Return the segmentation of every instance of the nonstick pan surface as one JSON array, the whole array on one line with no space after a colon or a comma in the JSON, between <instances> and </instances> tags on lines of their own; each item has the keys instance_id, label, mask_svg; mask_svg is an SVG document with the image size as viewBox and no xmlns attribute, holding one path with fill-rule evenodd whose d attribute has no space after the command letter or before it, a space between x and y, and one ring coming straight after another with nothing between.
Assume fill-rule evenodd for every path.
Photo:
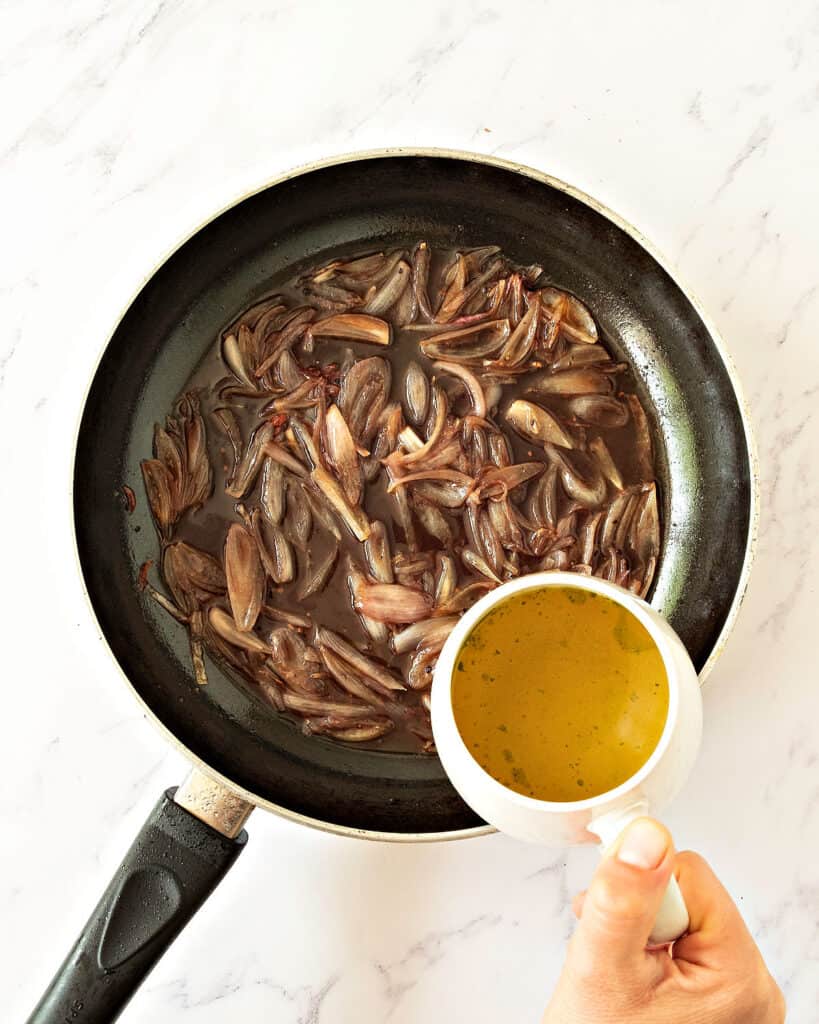
<instances>
[{"instance_id":1,"label":"nonstick pan surface","mask_svg":"<svg viewBox=\"0 0 819 1024\"><path fill-rule=\"evenodd\" d=\"M159 267L127 310L102 356L85 405L76 452L74 504L78 550L87 591L107 642L139 699L185 751L257 804L320 827L387 838L435 838L466 834L484 825L454 792L435 757L355 749L301 733L296 724L277 717L250 689L208 661L208 686L194 684L186 632L137 589L139 565L157 555L158 544L141 481L139 462L151 449L152 432L222 328L242 309L298 270L323 259L426 239L443 248L498 244L515 262L542 264L551 282L578 295L591 309L614 351L632 365L657 439L664 528L663 554L652 599L682 638L698 670L706 670L723 643L745 588L754 528L755 472L746 422L733 373L718 339L689 297L633 230L588 198L535 171L468 154L399 151L346 158L293 174L242 200L202 227ZM137 509L129 515L120 490L125 483L138 495Z\"/></svg>"}]
</instances>

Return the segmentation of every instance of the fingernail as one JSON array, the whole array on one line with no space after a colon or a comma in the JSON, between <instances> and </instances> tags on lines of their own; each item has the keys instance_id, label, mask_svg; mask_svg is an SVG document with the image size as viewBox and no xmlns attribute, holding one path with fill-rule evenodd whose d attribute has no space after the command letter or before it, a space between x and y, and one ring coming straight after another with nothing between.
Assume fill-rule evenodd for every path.
<instances>
[{"instance_id":1,"label":"fingernail","mask_svg":"<svg viewBox=\"0 0 819 1024\"><path fill-rule=\"evenodd\" d=\"M651 820L637 820L628 827L617 851L617 859L624 863L645 870L657 868L666 855L669 845L667 833Z\"/></svg>"}]
</instances>

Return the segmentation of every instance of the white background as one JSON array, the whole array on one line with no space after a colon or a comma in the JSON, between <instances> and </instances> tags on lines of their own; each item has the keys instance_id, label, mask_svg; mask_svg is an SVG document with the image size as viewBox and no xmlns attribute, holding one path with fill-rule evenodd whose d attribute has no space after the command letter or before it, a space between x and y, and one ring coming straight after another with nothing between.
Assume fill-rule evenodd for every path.
<instances>
[{"instance_id":1,"label":"white background","mask_svg":"<svg viewBox=\"0 0 819 1024\"><path fill-rule=\"evenodd\" d=\"M706 743L693 777L666 817L679 842L705 852L737 899L799 1021L813 1020L819 1000L819 702L815 568L819 550L819 486L817 482L819 157L819 4L804 2L445 3L74 0L63 4L15 0L0 8L0 223L0 373L2 708L0 824L0 961L5 1021L24 1020L162 787L180 782L185 765L144 719L113 667L82 599L73 558L68 492L72 442L82 398L101 347L120 312L161 256L215 209L295 164L350 150L401 144L468 148L534 165L589 191L638 226L673 261L727 338L746 388L761 450L763 517L756 569L740 621L706 688ZM526 847L500 837L426 847L382 846L320 835L260 813L250 819L251 842L238 866L162 962L122 1018L129 1024L162 1022L299 1024L536 1021L558 971L571 922L569 898L587 880L595 855Z\"/></svg>"}]
</instances>

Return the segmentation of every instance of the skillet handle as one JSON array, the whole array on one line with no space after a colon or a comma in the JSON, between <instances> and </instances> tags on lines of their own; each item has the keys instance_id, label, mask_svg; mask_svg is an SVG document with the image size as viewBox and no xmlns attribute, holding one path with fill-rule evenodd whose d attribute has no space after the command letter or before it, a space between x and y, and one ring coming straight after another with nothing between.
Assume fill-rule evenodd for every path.
<instances>
[{"instance_id":1,"label":"skillet handle","mask_svg":"<svg viewBox=\"0 0 819 1024\"><path fill-rule=\"evenodd\" d=\"M246 844L248 835L244 830L235 838L228 838L173 801L175 789L167 790L148 818L67 957L29 1019L28 1024L108 1024L115 1020L155 964L224 876Z\"/></svg>"}]
</instances>

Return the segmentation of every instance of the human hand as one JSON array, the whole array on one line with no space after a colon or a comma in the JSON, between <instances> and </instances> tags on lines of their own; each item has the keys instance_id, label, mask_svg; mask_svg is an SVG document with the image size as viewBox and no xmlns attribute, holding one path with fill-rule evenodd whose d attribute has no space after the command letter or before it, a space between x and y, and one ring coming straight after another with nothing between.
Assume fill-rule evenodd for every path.
<instances>
[{"instance_id":1,"label":"human hand","mask_svg":"<svg viewBox=\"0 0 819 1024\"><path fill-rule=\"evenodd\" d=\"M563 970L542 1024L780 1024L786 1019L784 999L730 896L702 858L690 851L676 855L669 832L651 819L642 818L630 824L601 863L587 892L575 900L575 912L580 920L569 947ZM690 914L690 931L670 947L652 951L645 948L671 872L676 874Z\"/></svg>"}]
</instances>

